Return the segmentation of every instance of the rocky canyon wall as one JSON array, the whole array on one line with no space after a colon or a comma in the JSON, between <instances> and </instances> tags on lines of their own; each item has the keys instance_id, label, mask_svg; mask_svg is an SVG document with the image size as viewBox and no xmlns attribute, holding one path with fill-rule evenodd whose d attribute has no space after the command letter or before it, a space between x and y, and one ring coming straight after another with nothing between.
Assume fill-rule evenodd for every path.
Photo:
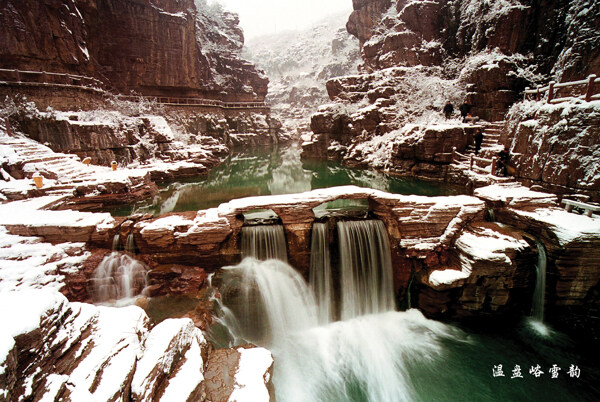
<instances>
[{"instance_id":1,"label":"rocky canyon wall","mask_svg":"<svg viewBox=\"0 0 600 402\"><path fill-rule=\"evenodd\" d=\"M347 30L359 39L363 64L359 67L360 75L332 79L326 84L330 98L336 104L323 106L313 117L313 138L306 146L306 156L325 156L352 159L358 147L373 146L401 136L410 131L405 128L407 124L444 124L441 109L448 100L456 107L465 100L473 105L472 114L488 121L503 120L509 106L519 99L523 88L555 79L564 81L583 78L596 71L600 54L597 50L600 5L593 1L554 2L507 0L488 2L469 0L452 1L356 0L347 25ZM336 124L322 125L323 120L335 121L340 119L340 108L348 124L343 128L347 133L343 152L330 152L340 149L335 139L340 129ZM366 115L375 116L367 127L358 121L358 129L353 129L355 121ZM387 134L385 141L376 139ZM390 151L385 162L390 164Z\"/></svg>"},{"instance_id":2,"label":"rocky canyon wall","mask_svg":"<svg viewBox=\"0 0 600 402\"><path fill-rule=\"evenodd\" d=\"M297 139L303 134L310 132L310 115L315 112L320 105L329 101L325 85L326 81L334 77L356 73L360 57L357 40L348 33L344 26L347 19L346 13L332 16L303 31L293 31L255 38L247 42L244 55L267 72L270 82L267 100L272 106L271 111L284 123L284 131L291 137Z\"/></svg>"},{"instance_id":3,"label":"rocky canyon wall","mask_svg":"<svg viewBox=\"0 0 600 402\"><path fill-rule=\"evenodd\" d=\"M600 168L598 164L600 153L600 102L596 101L592 102L566 103L550 105L545 103L530 101L526 101L514 105L508 114L508 125L509 137L513 138L511 148L514 163L518 168L515 177L529 185L537 185L544 189L560 194L578 194L596 202L600 201Z\"/></svg>"},{"instance_id":4,"label":"rocky canyon wall","mask_svg":"<svg viewBox=\"0 0 600 402\"><path fill-rule=\"evenodd\" d=\"M209 6L202 0L61 0L25 1L3 0L0 9L0 65L4 68L26 70L76 73L98 78L110 89L123 93L135 92L152 96L197 96L240 101L263 100L266 94L268 79L250 63L239 57L244 40L237 15Z\"/></svg>"}]
</instances>

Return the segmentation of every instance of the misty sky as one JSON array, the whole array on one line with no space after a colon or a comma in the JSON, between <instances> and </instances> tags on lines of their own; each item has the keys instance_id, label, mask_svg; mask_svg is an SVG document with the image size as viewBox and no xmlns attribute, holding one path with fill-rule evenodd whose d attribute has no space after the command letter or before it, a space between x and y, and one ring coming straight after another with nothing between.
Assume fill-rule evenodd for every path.
<instances>
[{"instance_id":1,"label":"misty sky","mask_svg":"<svg viewBox=\"0 0 600 402\"><path fill-rule=\"evenodd\" d=\"M220 2L228 10L238 13L240 17L240 24L244 31L246 39L266 34L276 33L281 31L305 28L331 14L342 12L352 13L352 0L211 0Z\"/></svg>"}]
</instances>

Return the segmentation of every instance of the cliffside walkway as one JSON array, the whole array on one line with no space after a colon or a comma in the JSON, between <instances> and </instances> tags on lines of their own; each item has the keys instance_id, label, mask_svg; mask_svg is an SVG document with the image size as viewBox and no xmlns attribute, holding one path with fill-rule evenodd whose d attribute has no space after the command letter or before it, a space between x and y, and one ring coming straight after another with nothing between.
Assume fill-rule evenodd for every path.
<instances>
[{"instance_id":1,"label":"cliffside walkway","mask_svg":"<svg viewBox=\"0 0 600 402\"><path fill-rule=\"evenodd\" d=\"M208 107L216 107L224 109L260 109L271 108L264 102L226 102L218 100L190 97L143 97L146 99L156 101L158 104L170 106L185 106ZM128 96L118 95L117 97L122 100L133 101L139 100L139 96Z\"/></svg>"},{"instance_id":2,"label":"cliffside walkway","mask_svg":"<svg viewBox=\"0 0 600 402\"><path fill-rule=\"evenodd\" d=\"M47 88L49 87L60 88L65 88L97 93L103 95L110 95L103 82L94 78L85 76L65 73L58 73L42 71L31 71L12 69L0 69L0 86L21 86ZM214 107L229 110L241 110L270 109L270 106L263 102L252 101L248 102L225 102L220 100L199 98L200 97L167 97L116 95L118 99L135 102L144 99L157 102L159 104L169 106L200 107Z\"/></svg>"},{"instance_id":3,"label":"cliffside walkway","mask_svg":"<svg viewBox=\"0 0 600 402\"><path fill-rule=\"evenodd\" d=\"M84 76L65 73L58 73L42 71L31 71L12 69L0 69L0 85L7 86L51 87L75 89L83 91L94 92L100 94L107 94L103 83L95 78Z\"/></svg>"},{"instance_id":4,"label":"cliffside walkway","mask_svg":"<svg viewBox=\"0 0 600 402\"><path fill-rule=\"evenodd\" d=\"M584 80L559 83L552 81L546 86L538 86L534 89L527 88L524 92L524 99L540 101L544 100L549 104L559 103L579 99L589 102L595 100L600 100L600 78L593 74Z\"/></svg>"}]
</instances>

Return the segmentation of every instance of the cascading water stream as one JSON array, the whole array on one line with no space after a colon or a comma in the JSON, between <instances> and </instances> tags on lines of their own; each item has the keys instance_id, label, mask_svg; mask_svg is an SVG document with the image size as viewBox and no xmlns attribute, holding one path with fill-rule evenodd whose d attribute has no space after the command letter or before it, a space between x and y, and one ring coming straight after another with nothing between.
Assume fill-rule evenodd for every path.
<instances>
[{"instance_id":1,"label":"cascading water stream","mask_svg":"<svg viewBox=\"0 0 600 402\"><path fill-rule=\"evenodd\" d=\"M253 258L245 258L239 265L223 268L223 284L220 288L222 303L224 324L229 327L234 336L263 345L271 345L279 339L285 339L292 334L318 325L317 309L315 300L302 276L285 262L274 259L259 261Z\"/></svg>"},{"instance_id":2,"label":"cascading water stream","mask_svg":"<svg viewBox=\"0 0 600 402\"><path fill-rule=\"evenodd\" d=\"M545 246L543 244L540 240L536 238L536 244L538 252L538 257L536 265L536 285L535 287L532 305L532 311L531 316L540 322L543 322L544 318L545 291L546 281L546 272L547 258Z\"/></svg>"},{"instance_id":3,"label":"cascading water stream","mask_svg":"<svg viewBox=\"0 0 600 402\"><path fill-rule=\"evenodd\" d=\"M341 319L345 320L367 314L375 314L395 310L395 304L393 290L393 281L390 248L386 228L382 221L376 220L368 220L364 221L356 221L338 222L341 281Z\"/></svg>"},{"instance_id":4,"label":"cascading water stream","mask_svg":"<svg viewBox=\"0 0 600 402\"><path fill-rule=\"evenodd\" d=\"M120 245L120 237L121 237L119 233L117 233L113 238L112 249L113 253L115 251L119 251Z\"/></svg>"},{"instance_id":5,"label":"cascading water stream","mask_svg":"<svg viewBox=\"0 0 600 402\"><path fill-rule=\"evenodd\" d=\"M318 307L319 321L320 324L326 324L334 320L335 304L333 289L333 281L329 248L329 235L327 225L323 223L314 223L312 228L311 251L311 256L309 276L309 283L317 302Z\"/></svg>"},{"instance_id":6,"label":"cascading water stream","mask_svg":"<svg viewBox=\"0 0 600 402\"><path fill-rule=\"evenodd\" d=\"M135 255L136 251L136 247L135 243L134 234L132 233L130 233L127 237L125 248L125 251L131 254L131 255Z\"/></svg>"},{"instance_id":7,"label":"cascading water stream","mask_svg":"<svg viewBox=\"0 0 600 402\"><path fill-rule=\"evenodd\" d=\"M125 299L130 299L142 293L147 284L147 271L144 265L129 255L118 252L113 252L105 257L96 269L92 283L94 298L95 302L102 302L115 301Z\"/></svg>"},{"instance_id":8,"label":"cascading water stream","mask_svg":"<svg viewBox=\"0 0 600 402\"><path fill-rule=\"evenodd\" d=\"M257 225L255 226L247 226L242 228L241 241L241 251L243 258L252 257L261 260L276 259L287 262L287 249L284 231L282 225Z\"/></svg>"}]
</instances>

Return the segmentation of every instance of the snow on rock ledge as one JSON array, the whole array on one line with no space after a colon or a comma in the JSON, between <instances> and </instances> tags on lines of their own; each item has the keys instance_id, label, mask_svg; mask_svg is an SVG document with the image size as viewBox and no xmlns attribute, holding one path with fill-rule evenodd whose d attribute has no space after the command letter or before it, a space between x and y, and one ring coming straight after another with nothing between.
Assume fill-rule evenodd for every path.
<instances>
[{"instance_id":1,"label":"snow on rock ledge","mask_svg":"<svg viewBox=\"0 0 600 402\"><path fill-rule=\"evenodd\" d=\"M142 357L139 359L137 367L132 383L132 393L134 400L151 400L153 396L162 394L161 400L170 401L199 400L202 393L202 389L204 365L208 354L208 345L201 332L190 319L168 319L157 325L150 333L145 343Z\"/></svg>"},{"instance_id":2,"label":"snow on rock ledge","mask_svg":"<svg viewBox=\"0 0 600 402\"><path fill-rule=\"evenodd\" d=\"M34 400L147 401L151 400L180 401L226 400L235 392L231 400L248 401L268 400L273 393L271 383L273 358L266 349L224 349L220 352L233 358L219 359L220 353L213 353L216 362L208 360L208 345L201 332L190 319L168 319L150 330L148 317L142 309L136 306L117 308L78 303L69 303L64 296L54 290L27 289L22 291L0 291L0 319L3 324L0 328L0 400ZM211 365L225 375L216 386L205 373L205 367ZM206 390L211 385L228 393L224 399L207 396Z\"/></svg>"},{"instance_id":3,"label":"snow on rock ledge","mask_svg":"<svg viewBox=\"0 0 600 402\"><path fill-rule=\"evenodd\" d=\"M217 349L211 352L208 365L205 373L207 400L223 402L229 401L234 402L250 401L255 402L268 402L274 399L274 392L272 383L273 357L267 349L247 345L236 349Z\"/></svg>"},{"instance_id":4,"label":"snow on rock ledge","mask_svg":"<svg viewBox=\"0 0 600 402\"><path fill-rule=\"evenodd\" d=\"M422 309L432 314L438 314L452 308L458 316L467 316L473 313L495 312L501 309L510 309L521 308L519 301L523 294L527 293L531 287L535 268L535 254L520 231L498 223L478 222L467 227L455 241L454 256L453 261L456 261L457 267L443 267L430 272L425 282L427 286L420 296L419 305ZM459 289L457 298L446 298L441 296L441 292Z\"/></svg>"}]
</instances>

